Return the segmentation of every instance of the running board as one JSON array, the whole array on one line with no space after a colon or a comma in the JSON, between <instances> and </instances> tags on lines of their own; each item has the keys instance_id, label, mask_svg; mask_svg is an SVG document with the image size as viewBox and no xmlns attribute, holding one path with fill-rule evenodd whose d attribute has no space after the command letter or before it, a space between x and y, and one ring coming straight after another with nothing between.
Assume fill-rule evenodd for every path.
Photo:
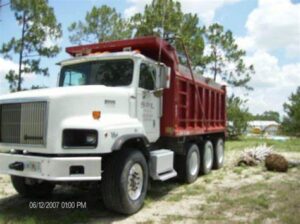
<instances>
[{"instance_id":1,"label":"running board","mask_svg":"<svg viewBox=\"0 0 300 224\"><path fill-rule=\"evenodd\" d=\"M157 180L164 181L172 178L177 176L177 172L175 170L171 170L173 171L170 171L166 173L160 174L155 178L158 178L154 180Z\"/></svg>"},{"instance_id":2,"label":"running board","mask_svg":"<svg viewBox=\"0 0 300 224\"><path fill-rule=\"evenodd\" d=\"M173 166L174 162L174 154L175 153L170 150L164 149L158 149L160 150L151 151L150 154L150 165L149 163L150 171L150 175L152 179L157 180L164 181L174 177L177 176L177 172L175 171Z\"/></svg>"}]
</instances>

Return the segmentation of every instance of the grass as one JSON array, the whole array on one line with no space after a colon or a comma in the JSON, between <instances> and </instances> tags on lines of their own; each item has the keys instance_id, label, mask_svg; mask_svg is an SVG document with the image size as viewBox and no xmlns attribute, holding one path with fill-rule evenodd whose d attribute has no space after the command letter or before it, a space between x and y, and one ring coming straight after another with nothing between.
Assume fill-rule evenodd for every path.
<instances>
[{"instance_id":1,"label":"grass","mask_svg":"<svg viewBox=\"0 0 300 224\"><path fill-rule=\"evenodd\" d=\"M199 193L205 193L206 191L205 185L199 184L195 184L191 185L183 185L181 190L173 193L171 193L168 195L167 195L165 199L166 201L175 202L181 201L184 197L188 197L196 195L199 195Z\"/></svg>"},{"instance_id":2,"label":"grass","mask_svg":"<svg viewBox=\"0 0 300 224\"><path fill-rule=\"evenodd\" d=\"M193 212L188 215L176 214L165 214L159 211L160 223L184 222L190 220L195 223L265 223L267 219L269 223L299 223L300 217L300 175L300 168L294 168L286 174L280 174L268 172L260 167L253 168L245 167L234 167L226 166L221 170L215 171L208 175L200 177L197 182L190 185L184 185L175 181L161 182L151 182L151 187L146 198L144 211L140 211L141 215L149 207L159 205L161 200L169 204L171 210L173 205L185 202L192 198L197 201L199 198L199 204L193 208ZM43 223L47 224L58 223L111 223L127 219L126 217L113 213L105 209L102 203L98 198L99 192L95 190L91 192L59 192L55 193L51 201L86 201L88 209L29 209L29 200L22 199L18 196L11 196L4 199L0 199L0 224L17 224L21 223L30 224ZM228 141L226 144L226 155L248 147L252 147L265 143L271 146L278 152L300 152L300 139L293 139L282 142L280 141L245 138L238 141ZM225 188L228 175L232 173L230 181L235 182L244 183L238 186ZM137 223L144 224L158 223L150 218L145 218L145 220ZM257 175L259 177L255 183L245 182L250 178ZM3 188L0 192L6 192Z\"/></svg>"},{"instance_id":3,"label":"grass","mask_svg":"<svg viewBox=\"0 0 300 224\"><path fill-rule=\"evenodd\" d=\"M300 217L299 211L300 191L300 182L296 180L289 182L281 181L271 184L264 182L260 182L242 187L234 191L226 192L226 194L222 193L214 193L208 197L207 203L208 205L203 212L203 207L199 208L200 214L198 218L199 221L215 216L217 217L221 216L226 217L223 221L227 220L229 222L235 223L235 221L239 222L254 223L261 223L268 219L274 219L269 223L273 223L277 220L279 220L283 223L299 223ZM228 214L232 214L235 220L231 220ZM218 207L210 206L214 203L218 203ZM238 217L240 213L241 217Z\"/></svg>"},{"instance_id":4,"label":"grass","mask_svg":"<svg viewBox=\"0 0 300 224\"><path fill-rule=\"evenodd\" d=\"M252 138L246 138L244 137L239 140L235 140L229 141L226 142L226 150L229 151L237 150L241 150L247 147L254 147L263 144L267 144L268 146L272 146L276 151L295 152L300 152L300 138L295 138L284 141L272 140L268 139Z\"/></svg>"},{"instance_id":5,"label":"grass","mask_svg":"<svg viewBox=\"0 0 300 224\"><path fill-rule=\"evenodd\" d=\"M239 175L243 173L243 170L246 169L242 166L238 166L240 167L235 167L233 168L233 172Z\"/></svg>"},{"instance_id":6,"label":"grass","mask_svg":"<svg viewBox=\"0 0 300 224\"><path fill-rule=\"evenodd\" d=\"M226 173L229 172L235 173L238 177L246 179L252 176L261 175L265 180L243 186L233 190L215 191L204 190L198 191L198 195L208 194L206 197L206 203L199 206L197 215L193 217L186 216L184 220L190 220L196 223L206 222L219 223L217 222L228 223L265 223L267 219L271 223L299 223L300 215L295 209L300 210L300 185L299 176L287 181L283 175L282 179L276 179L276 173L268 172L260 167L235 167L231 169L219 171L210 175L202 177L205 190L205 184L214 184L216 179L222 180L226 178ZM273 147L275 151L282 152L300 152L300 139L293 139L285 141L281 141L243 138L241 141L227 141L226 146L227 152L237 151L242 150L247 147L253 147L262 144L266 144ZM172 196L173 201L180 201L189 196L185 191ZM179 221L183 219L182 216L171 216L166 219L163 219L165 223L172 223L172 221ZM191 196L197 196L197 190L189 189L190 192L193 192ZM300 168L296 168L289 173L300 172ZM283 174L287 177L288 174Z\"/></svg>"},{"instance_id":7,"label":"grass","mask_svg":"<svg viewBox=\"0 0 300 224\"><path fill-rule=\"evenodd\" d=\"M183 221L187 219L187 217L186 216L178 215L167 215L163 220L161 223L166 224L171 224L175 222L176 221Z\"/></svg>"},{"instance_id":8,"label":"grass","mask_svg":"<svg viewBox=\"0 0 300 224\"><path fill-rule=\"evenodd\" d=\"M151 220L146 220L148 221L137 222L137 224L155 224L155 221Z\"/></svg>"},{"instance_id":9,"label":"grass","mask_svg":"<svg viewBox=\"0 0 300 224\"><path fill-rule=\"evenodd\" d=\"M161 223L168 223L180 222L190 220L194 223L245 223L281 223L294 224L299 223L300 217L299 211L300 193L300 182L296 180L292 181L279 180L279 181L272 184L262 181L244 186L237 189L224 192L219 191L211 192L204 192L209 194L206 198L206 203L197 207L194 216L186 215L168 215L162 219Z\"/></svg>"}]
</instances>

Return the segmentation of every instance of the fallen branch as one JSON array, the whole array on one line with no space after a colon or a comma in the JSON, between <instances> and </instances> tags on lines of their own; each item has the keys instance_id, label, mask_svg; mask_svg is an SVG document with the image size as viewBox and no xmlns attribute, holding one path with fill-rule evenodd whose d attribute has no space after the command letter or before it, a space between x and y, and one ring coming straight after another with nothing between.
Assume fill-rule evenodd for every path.
<instances>
[{"instance_id":1,"label":"fallen branch","mask_svg":"<svg viewBox=\"0 0 300 224\"><path fill-rule=\"evenodd\" d=\"M239 166L244 165L251 166L255 166L264 161L267 156L273 153L273 151L272 147L268 146L265 144L254 147L245 149L238 160L237 165Z\"/></svg>"},{"instance_id":2,"label":"fallen branch","mask_svg":"<svg viewBox=\"0 0 300 224\"><path fill-rule=\"evenodd\" d=\"M290 168L300 166L300 161L292 160L288 160L288 163Z\"/></svg>"}]
</instances>

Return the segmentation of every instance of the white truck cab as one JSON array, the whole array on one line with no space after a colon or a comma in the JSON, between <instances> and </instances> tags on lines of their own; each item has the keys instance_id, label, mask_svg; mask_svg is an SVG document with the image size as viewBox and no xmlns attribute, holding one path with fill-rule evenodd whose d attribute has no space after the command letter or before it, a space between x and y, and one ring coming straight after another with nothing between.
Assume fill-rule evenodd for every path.
<instances>
[{"instance_id":1,"label":"white truck cab","mask_svg":"<svg viewBox=\"0 0 300 224\"><path fill-rule=\"evenodd\" d=\"M29 188L41 183L48 183L52 186L58 182L77 181L98 181L102 179L102 173L110 172L109 168L103 169L103 159L109 160L106 156L122 149L126 143L130 149L134 144L141 145L142 148L157 141L160 136L160 118L162 114L162 88L168 88L170 71L164 64L156 62L135 51L130 52L104 53L74 58L60 62L61 70L58 81L58 87L54 88L20 92L6 95L0 97L0 148L4 153L0 153L0 172L12 175L12 180L16 190L25 195L29 195L29 190L25 192L21 190L24 184ZM147 169L151 169L152 178L164 180L176 176L176 172L173 168L173 152L168 150L157 150L153 153L144 149L143 155L148 161ZM138 181L131 181L133 198L140 198L143 191L140 180L147 177L148 170L140 165L134 163L129 177ZM141 204L126 211L122 209L113 209L121 212L130 213L139 208ZM152 165L150 165L149 157L152 157Z\"/></svg>"}]
</instances>

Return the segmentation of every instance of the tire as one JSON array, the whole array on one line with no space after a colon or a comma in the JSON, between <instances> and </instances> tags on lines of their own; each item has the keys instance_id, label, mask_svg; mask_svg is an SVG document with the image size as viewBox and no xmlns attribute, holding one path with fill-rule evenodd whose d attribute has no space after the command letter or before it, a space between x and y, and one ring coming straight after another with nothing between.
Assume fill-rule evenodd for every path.
<instances>
[{"instance_id":1,"label":"tire","mask_svg":"<svg viewBox=\"0 0 300 224\"><path fill-rule=\"evenodd\" d=\"M201 161L200 168L201 174L207 174L211 171L213 164L213 145L211 141L206 141L203 146L201 152Z\"/></svg>"},{"instance_id":2,"label":"tire","mask_svg":"<svg viewBox=\"0 0 300 224\"><path fill-rule=\"evenodd\" d=\"M28 198L43 198L50 197L55 187L55 184L51 183L51 182L35 180L17 176L12 175L11 178L12 184L16 191L22 196ZM32 183L27 183L27 182L31 182Z\"/></svg>"},{"instance_id":3,"label":"tire","mask_svg":"<svg viewBox=\"0 0 300 224\"><path fill-rule=\"evenodd\" d=\"M146 160L144 156L140 151L132 149L125 149L106 158L104 165L104 169L102 183L101 187L103 202L106 208L119 213L127 215L130 215L135 213L142 208L147 191L148 183L148 168Z\"/></svg>"},{"instance_id":4,"label":"tire","mask_svg":"<svg viewBox=\"0 0 300 224\"><path fill-rule=\"evenodd\" d=\"M214 156L213 169L221 169L219 168L223 167L224 159L224 142L222 138L220 138L214 142Z\"/></svg>"},{"instance_id":5,"label":"tire","mask_svg":"<svg viewBox=\"0 0 300 224\"><path fill-rule=\"evenodd\" d=\"M198 146L195 144L189 144L186 146L187 150L186 155L180 155L176 156L175 164L178 175L179 180L186 183L191 183L195 182L198 176L200 168L200 155Z\"/></svg>"}]
</instances>

